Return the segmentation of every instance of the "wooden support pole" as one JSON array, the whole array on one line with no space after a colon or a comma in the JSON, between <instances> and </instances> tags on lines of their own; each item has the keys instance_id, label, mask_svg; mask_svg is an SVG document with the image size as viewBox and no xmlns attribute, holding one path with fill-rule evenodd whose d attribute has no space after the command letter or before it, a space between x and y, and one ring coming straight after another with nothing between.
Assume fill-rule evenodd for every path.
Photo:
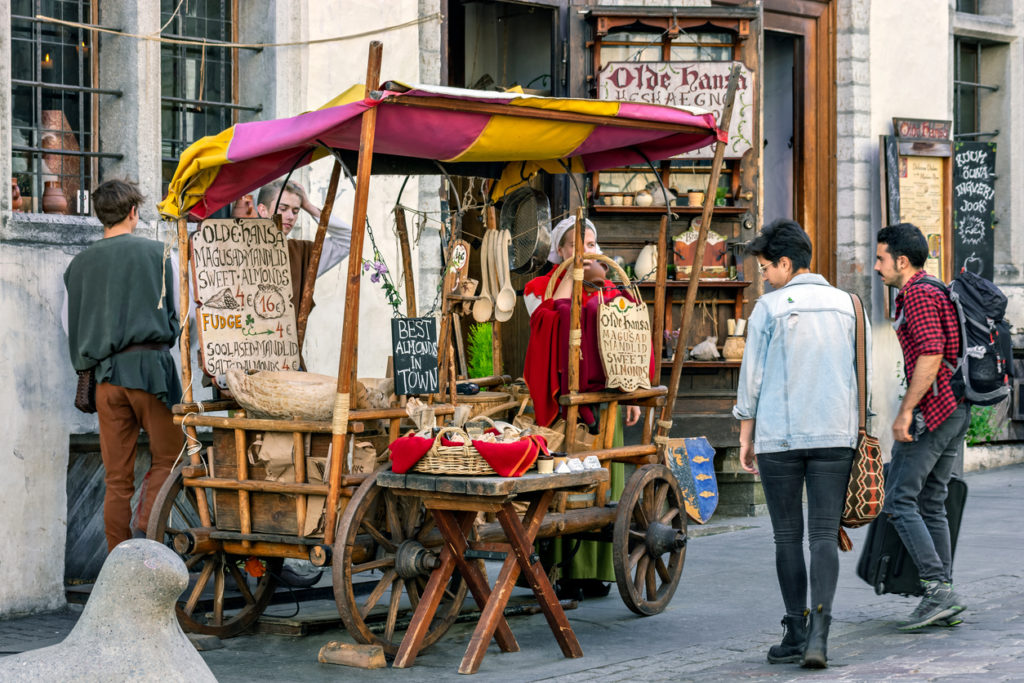
<instances>
[{"instance_id":1,"label":"wooden support pole","mask_svg":"<svg viewBox=\"0 0 1024 683\"><path fill-rule=\"evenodd\" d=\"M340 482L345 469L349 404L353 384L358 336L361 260L365 231L368 195L374 144L377 108L372 106L362 114L356 188L344 316L338 375L338 383L332 425L332 463L329 482L330 491L326 502L325 533L325 544L332 545L335 539ZM377 40L370 43L366 83L366 97L378 90L382 55L382 43Z\"/></svg>"},{"instance_id":2,"label":"wooden support pole","mask_svg":"<svg viewBox=\"0 0 1024 683\"><path fill-rule=\"evenodd\" d=\"M186 404L193 402L189 311L190 307L189 276L189 250L186 213L177 220L177 230L179 265L179 321L181 332L179 343L181 358L181 366L183 395L182 400ZM211 526L211 517L204 489L196 489L197 505L201 526ZM195 426L190 425L186 427L186 446L199 443ZM190 463L194 466L202 464L200 453L189 448Z\"/></svg>"},{"instance_id":3,"label":"wooden support pole","mask_svg":"<svg viewBox=\"0 0 1024 683\"><path fill-rule=\"evenodd\" d=\"M246 432L242 429L234 429L237 478L240 481L248 479L248 463L246 449ZM240 530L242 534L248 534L252 532L250 498L248 490L238 489ZM250 541L243 541L243 547L249 547Z\"/></svg>"},{"instance_id":4,"label":"wooden support pole","mask_svg":"<svg viewBox=\"0 0 1024 683\"><path fill-rule=\"evenodd\" d=\"M663 334L666 328L666 316L662 314L665 309L668 256L668 241L667 237L669 217L663 214L660 221L658 242L653 322L653 344L655 367L655 383L660 384L664 338Z\"/></svg>"},{"instance_id":5,"label":"wooden support pole","mask_svg":"<svg viewBox=\"0 0 1024 683\"><path fill-rule=\"evenodd\" d=\"M663 406L655 440L667 438L670 430L663 425L670 424L677 395L687 340L699 283L700 267L702 263L714 205L714 198L719 179L726 143L720 140L716 147L703 209L700 228L681 318L680 331L673 356L673 363L667 400ZM727 88L725 104L718 126L722 130L729 130L739 75L739 66L733 66Z\"/></svg>"},{"instance_id":6,"label":"wooden support pole","mask_svg":"<svg viewBox=\"0 0 1024 683\"><path fill-rule=\"evenodd\" d=\"M303 432L293 432L293 457L295 480L297 484L305 484L306 480L306 462L304 442L304 437ZM297 535L302 536L305 527L306 517L306 504L307 500L306 495L301 494L296 497Z\"/></svg>"},{"instance_id":7,"label":"wooden support pole","mask_svg":"<svg viewBox=\"0 0 1024 683\"><path fill-rule=\"evenodd\" d=\"M583 281L584 227L582 206L577 209L574 237L574 247L573 264L569 274L573 277L570 316L569 349L569 396L576 394L580 387L581 325ZM567 411L566 424L566 452L575 453L575 437L576 425L579 408L572 404Z\"/></svg>"},{"instance_id":8,"label":"wooden support pole","mask_svg":"<svg viewBox=\"0 0 1024 683\"><path fill-rule=\"evenodd\" d=\"M328 223L332 213L341 171L341 162L335 160L330 179L325 203L322 210L310 257L303 280L303 286L296 319L298 346L301 354L303 346L306 327L312 306L312 299Z\"/></svg>"},{"instance_id":9,"label":"wooden support pole","mask_svg":"<svg viewBox=\"0 0 1024 683\"><path fill-rule=\"evenodd\" d=\"M404 208L396 205L394 212L401 254L405 287L406 305L406 317L417 317L417 310L411 252Z\"/></svg>"}]
</instances>

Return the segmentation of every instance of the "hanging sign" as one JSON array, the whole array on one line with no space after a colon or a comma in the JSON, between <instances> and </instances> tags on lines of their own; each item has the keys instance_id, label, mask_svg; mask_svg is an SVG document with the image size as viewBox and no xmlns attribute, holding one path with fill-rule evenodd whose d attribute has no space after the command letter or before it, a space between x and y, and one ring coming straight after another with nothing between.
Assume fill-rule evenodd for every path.
<instances>
[{"instance_id":1,"label":"hanging sign","mask_svg":"<svg viewBox=\"0 0 1024 683\"><path fill-rule=\"evenodd\" d=\"M400 395L416 395L436 393L439 389L437 320L432 317L421 318L400 318L391 320L392 344L395 384L395 394Z\"/></svg>"},{"instance_id":2,"label":"hanging sign","mask_svg":"<svg viewBox=\"0 0 1024 683\"><path fill-rule=\"evenodd\" d=\"M996 145L992 142L956 142L954 146L953 165L953 276L964 268L989 280L994 278L994 235L993 224L995 201L995 163Z\"/></svg>"},{"instance_id":3,"label":"hanging sign","mask_svg":"<svg viewBox=\"0 0 1024 683\"><path fill-rule=\"evenodd\" d=\"M752 146L751 138L753 130L755 92L752 72L742 62L720 61L665 61L661 62L608 62L598 75L598 95L599 99L640 102L702 109L714 113L717 122L721 120L730 72L734 66L739 66L740 74L724 158L741 158ZM679 155L682 158L713 158L716 145L710 145Z\"/></svg>"},{"instance_id":4,"label":"hanging sign","mask_svg":"<svg viewBox=\"0 0 1024 683\"><path fill-rule=\"evenodd\" d=\"M198 327L202 367L209 376L223 375L230 367L251 370L283 370L300 369L295 311L291 299L292 290L290 264L285 234L269 219L217 219L203 221L191 238L191 274L197 307L195 315Z\"/></svg>"},{"instance_id":5,"label":"hanging sign","mask_svg":"<svg viewBox=\"0 0 1024 683\"><path fill-rule=\"evenodd\" d=\"M606 387L632 391L641 388L650 388L649 365L652 345L650 318L640 296L634 295L635 300L642 303L637 304L622 296L618 296L609 303L600 304L598 315L598 343L606 378Z\"/></svg>"}]
</instances>

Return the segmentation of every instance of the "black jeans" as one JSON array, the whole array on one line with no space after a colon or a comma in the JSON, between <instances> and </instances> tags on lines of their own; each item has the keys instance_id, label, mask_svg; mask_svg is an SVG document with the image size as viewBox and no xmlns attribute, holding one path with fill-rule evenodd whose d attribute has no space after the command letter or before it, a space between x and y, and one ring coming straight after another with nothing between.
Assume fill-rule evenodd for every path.
<instances>
[{"instance_id":1,"label":"black jeans","mask_svg":"<svg viewBox=\"0 0 1024 683\"><path fill-rule=\"evenodd\" d=\"M803 550L804 525L802 495L806 481L808 507L808 534L810 549L810 596L813 607L821 605L823 613L830 614L838 577L838 533L854 452L853 448L817 448L757 454L759 469L774 534L777 576L788 616L800 616L807 606L807 572Z\"/></svg>"}]
</instances>

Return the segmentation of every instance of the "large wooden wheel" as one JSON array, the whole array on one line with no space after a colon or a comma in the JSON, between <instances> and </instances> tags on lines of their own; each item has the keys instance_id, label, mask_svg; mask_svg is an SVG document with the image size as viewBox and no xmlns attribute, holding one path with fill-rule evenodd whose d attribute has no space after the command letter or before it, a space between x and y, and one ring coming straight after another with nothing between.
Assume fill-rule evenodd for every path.
<instances>
[{"instance_id":1,"label":"large wooden wheel","mask_svg":"<svg viewBox=\"0 0 1024 683\"><path fill-rule=\"evenodd\" d=\"M333 589L340 614L350 634L361 643L381 645L387 654L396 655L413 609L417 606L430 574L437 565L442 541L431 514L417 497L397 496L389 489L383 489L376 484L376 475L372 475L361 484L352 497L339 521L337 538L333 551ZM423 643L423 648L437 641L456 620L467 592L467 583L456 573L446 589ZM360 583L378 573L380 578L368 595L357 595L354 582ZM372 629L368 622L374 621L383 626Z\"/></svg>"},{"instance_id":2,"label":"large wooden wheel","mask_svg":"<svg viewBox=\"0 0 1024 683\"><path fill-rule=\"evenodd\" d=\"M280 558L259 559L226 554L214 545L208 549L190 547L184 542L186 530L201 528L195 490L182 484L182 465L171 472L154 501L147 531L147 538L166 544L181 556L190 574L189 586L176 602L176 614L184 631L227 637L238 635L252 625L264 610L273 596L282 562Z\"/></svg>"},{"instance_id":3,"label":"large wooden wheel","mask_svg":"<svg viewBox=\"0 0 1024 683\"><path fill-rule=\"evenodd\" d=\"M661 464L648 464L638 469L628 480L618 503L613 535L614 565L617 586L623 601L630 610L643 616L658 614L666 608L676 590L685 559L687 520L677 481L669 469Z\"/></svg>"}]
</instances>

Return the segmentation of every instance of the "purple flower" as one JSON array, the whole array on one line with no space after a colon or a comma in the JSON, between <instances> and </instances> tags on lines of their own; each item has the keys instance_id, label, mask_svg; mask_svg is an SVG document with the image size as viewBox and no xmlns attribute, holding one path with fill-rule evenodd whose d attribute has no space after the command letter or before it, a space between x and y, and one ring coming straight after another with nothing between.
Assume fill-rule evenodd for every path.
<instances>
[{"instance_id":1,"label":"purple flower","mask_svg":"<svg viewBox=\"0 0 1024 683\"><path fill-rule=\"evenodd\" d=\"M382 262L376 262L374 265L377 274L380 275L387 274L388 270L385 263L381 261Z\"/></svg>"},{"instance_id":2,"label":"purple flower","mask_svg":"<svg viewBox=\"0 0 1024 683\"><path fill-rule=\"evenodd\" d=\"M367 272L371 269L372 265L369 261L364 261L362 268L363 272Z\"/></svg>"},{"instance_id":3,"label":"purple flower","mask_svg":"<svg viewBox=\"0 0 1024 683\"><path fill-rule=\"evenodd\" d=\"M370 277L370 281L373 283L378 283L380 280L380 274L378 273L373 273Z\"/></svg>"}]
</instances>

